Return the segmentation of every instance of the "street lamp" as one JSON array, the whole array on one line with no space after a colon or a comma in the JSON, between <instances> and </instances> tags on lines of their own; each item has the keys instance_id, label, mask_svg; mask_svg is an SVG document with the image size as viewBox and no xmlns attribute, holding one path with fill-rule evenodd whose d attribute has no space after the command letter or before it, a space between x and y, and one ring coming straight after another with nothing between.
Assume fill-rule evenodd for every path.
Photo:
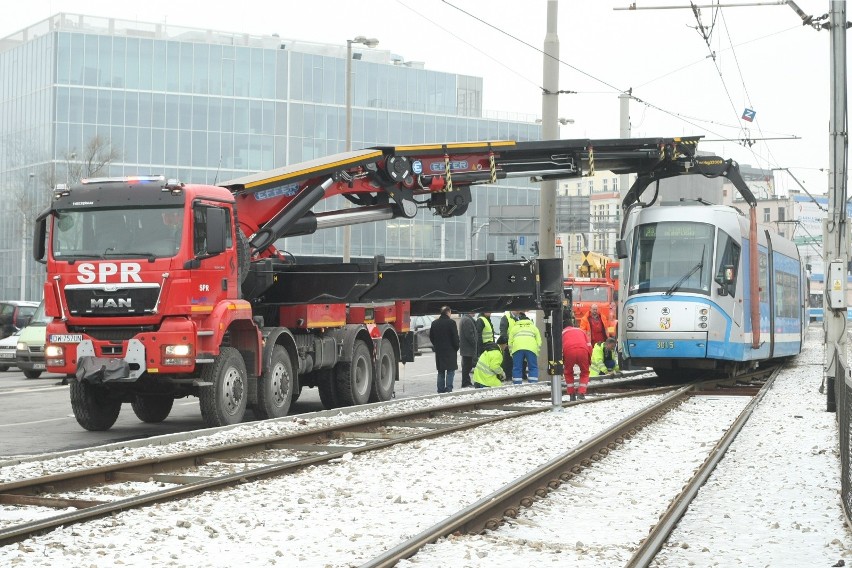
<instances>
[{"instance_id":1,"label":"street lamp","mask_svg":"<svg viewBox=\"0 0 852 568\"><path fill-rule=\"evenodd\" d=\"M345 101L346 111L345 122L346 126L345 131L345 152L351 151L352 137L352 79L351 75L352 71L352 44L362 44L369 48L373 48L378 45L379 40L375 38L367 38L364 36L358 36L353 39L347 41L347 47L345 73ZM347 224L343 228L343 262L346 263L350 262L351 250L351 225Z\"/></svg>"},{"instance_id":2,"label":"street lamp","mask_svg":"<svg viewBox=\"0 0 852 568\"><path fill-rule=\"evenodd\" d=\"M21 223L21 245L20 268L21 272L20 279L20 300L22 301L26 300L26 277L27 249L26 242L28 230L27 231L28 219L27 212L22 208L20 212L22 216ZM32 171L29 174L30 186L32 185L35 175ZM29 189L31 194L34 192L31 187Z\"/></svg>"}]
</instances>

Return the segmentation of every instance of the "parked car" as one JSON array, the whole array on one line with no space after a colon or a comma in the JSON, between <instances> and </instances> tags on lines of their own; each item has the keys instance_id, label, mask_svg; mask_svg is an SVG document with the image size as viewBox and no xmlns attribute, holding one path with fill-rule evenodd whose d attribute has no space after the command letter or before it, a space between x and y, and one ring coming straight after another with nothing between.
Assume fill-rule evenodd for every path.
<instances>
[{"instance_id":1,"label":"parked car","mask_svg":"<svg viewBox=\"0 0 852 568\"><path fill-rule=\"evenodd\" d=\"M26 377L32 379L38 378L45 369L45 356L44 351L46 339L46 327L51 318L45 315L43 300L32 317L31 323L21 331L16 347L15 365L21 369Z\"/></svg>"},{"instance_id":2,"label":"parked car","mask_svg":"<svg viewBox=\"0 0 852 568\"><path fill-rule=\"evenodd\" d=\"M16 348L20 332L18 331L9 336L0 340L0 372L5 372L11 367L15 366Z\"/></svg>"},{"instance_id":3,"label":"parked car","mask_svg":"<svg viewBox=\"0 0 852 568\"><path fill-rule=\"evenodd\" d=\"M432 346L429 334L432 322L439 316L431 315L425 315L423 316L413 316L411 319L411 325L410 329L415 333L415 353L420 354L424 348L431 350Z\"/></svg>"},{"instance_id":4,"label":"parked car","mask_svg":"<svg viewBox=\"0 0 852 568\"><path fill-rule=\"evenodd\" d=\"M38 302L22 301L0 301L0 338L5 338L22 329L28 325L38 306Z\"/></svg>"}]
</instances>

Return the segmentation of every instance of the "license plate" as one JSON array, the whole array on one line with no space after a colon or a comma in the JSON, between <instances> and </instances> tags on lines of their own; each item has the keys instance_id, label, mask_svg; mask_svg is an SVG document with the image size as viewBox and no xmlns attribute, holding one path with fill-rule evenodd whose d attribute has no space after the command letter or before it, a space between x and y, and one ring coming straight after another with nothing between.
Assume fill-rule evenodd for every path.
<instances>
[{"instance_id":1,"label":"license plate","mask_svg":"<svg viewBox=\"0 0 852 568\"><path fill-rule=\"evenodd\" d=\"M5 359L10 359L15 357L15 352L0 352L0 358Z\"/></svg>"},{"instance_id":2,"label":"license plate","mask_svg":"<svg viewBox=\"0 0 852 568\"><path fill-rule=\"evenodd\" d=\"M34 364L33 365L33 370L45 370L45 363L36 363Z\"/></svg>"},{"instance_id":3,"label":"license plate","mask_svg":"<svg viewBox=\"0 0 852 568\"><path fill-rule=\"evenodd\" d=\"M673 341L657 341L657 349L674 349L675 347L675 342Z\"/></svg>"},{"instance_id":4,"label":"license plate","mask_svg":"<svg viewBox=\"0 0 852 568\"><path fill-rule=\"evenodd\" d=\"M82 334L51 334L49 337L49 343L78 343L82 342Z\"/></svg>"}]
</instances>

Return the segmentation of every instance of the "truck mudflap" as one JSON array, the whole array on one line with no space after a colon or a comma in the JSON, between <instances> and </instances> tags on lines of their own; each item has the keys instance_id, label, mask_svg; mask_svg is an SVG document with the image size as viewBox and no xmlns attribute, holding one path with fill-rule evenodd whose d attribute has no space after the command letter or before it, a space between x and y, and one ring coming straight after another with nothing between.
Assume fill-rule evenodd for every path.
<instances>
[{"instance_id":1,"label":"truck mudflap","mask_svg":"<svg viewBox=\"0 0 852 568\"><path fill-rule=\"evenodd\" d=\"M77 345L77 365L75 376L80 381L85 380L95 383L118 382L135 382L146 371L145 360L145 346L138 340L131 338L128 342L126 356L122 358L97 357L91 340L85 340Z\"/></svg>"}]
</instances>

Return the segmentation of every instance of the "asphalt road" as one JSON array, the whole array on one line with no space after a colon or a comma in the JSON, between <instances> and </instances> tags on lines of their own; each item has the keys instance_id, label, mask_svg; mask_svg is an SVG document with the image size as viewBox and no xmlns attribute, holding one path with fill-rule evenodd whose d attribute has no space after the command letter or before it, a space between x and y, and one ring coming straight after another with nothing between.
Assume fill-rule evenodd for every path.
<instances>
[{"instance_id":1,"label":"asphalt road","mask_svg":"<svg viewBox=\"0 0 852 568\"><path fill-rule=\"evenodd\" d=\"M128 404L124 405L115 426L106 432L89 432L78 425L71 411L67 386L61 385L61 375L44 374L38 379L27 379L15 368L0 374L0 460L11 457L84 448L105 444L205 428L200 412L197 397L176 400L171 414L163 423L149 424L139 421ZM436 393L434 358L431 352L425 352L412 363L400 366L400 380L396 383L395 394L397 398L408 398ZM323 410L316 388L304 388L299 399L291 408L291 415ZM455 387L461 387L460 371L456 373ZM246 412L246 423L255 419L250 410Z\"/></svg>"}]
</instances>

